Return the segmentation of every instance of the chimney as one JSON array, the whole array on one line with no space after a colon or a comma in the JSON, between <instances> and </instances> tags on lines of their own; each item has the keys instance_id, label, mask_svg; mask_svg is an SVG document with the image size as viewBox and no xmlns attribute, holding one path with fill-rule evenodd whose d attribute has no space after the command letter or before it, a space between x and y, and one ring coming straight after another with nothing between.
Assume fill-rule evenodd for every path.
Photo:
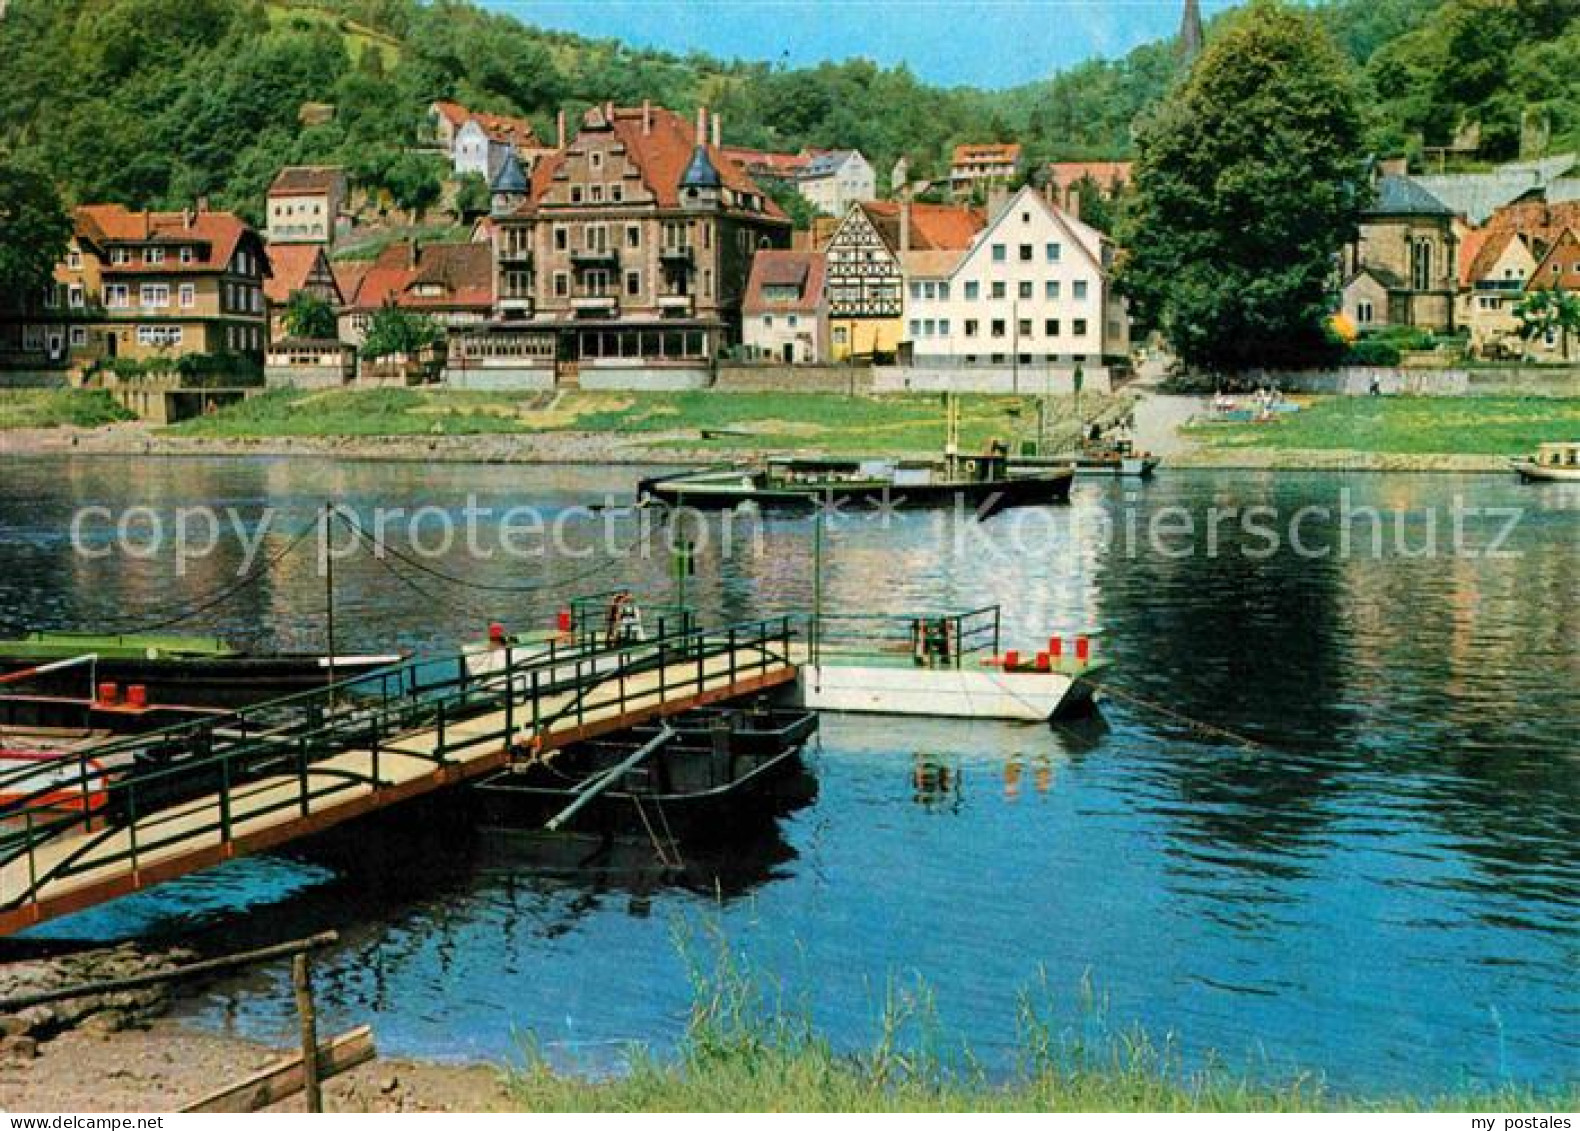
<instances>
[{"instance_id":1,"label":"chimney","mask_svg":"<svg viewBox=\"0 0 1580 1131\"><path fill-rule=\"evenodd\" d=\"M183 225L185 229L190 231L194 225L194 210L191 206L183 210Z\"/></svg>"},{"instance_id":2,"label":"chimney","mask_svg":"<svg viewBox=\"0 0 1580 1131\"><path fill-rule=\"evenodd\" d=\"M1074 218L1078 220L1081 219L1081 193L1079 189L1072 187L1068 194L1067 207L1066 211Z\"/></svg>"},{"instance_id":3,"label":"chimney","mask_svg":"<svg viewBox=\"0 0 1580 1131\"><path fill-rule=\"evenodd\" d=\"M695 145L705 145L707 138L707 110L705 106L699 104L696 114L695 139Z\"/></svg>"},{"instance_id":4,"label":"chimney","mask_svg":"<svg viewBox=\"0 0 1580 1131\"><path fill-rule=\"evenodd\" d=\"M208 196L206 195L199 195L196 199L196 210L199 214L210 212L210 204Z\"/></svg>"},{"instance_id":5,"label":"chimney","mask_svg":"<svg viewBox=\"0 0 1580 1131\"><path fill-rule=\"evenodd\" d=\"M560 109L557 114L557 149L564 150L566 146L566 115L564 109Z\"/></svg>"},{"instance_id":6,"label":"chimney","mask_svg":"<svg viewBox=\"0 0 1580 1131\"><path fill-rule=\"evenodd\" d=\"M421 248L421 241L417 239L413 239L408 245L408 268L412 269L416 269L419 264Z\"/></svg>"},{"instance_id":7,"label":"chimney","mask_svg":"<svg viewBox=\"0 0 1580 1131\"><path fill-rule=\"evenodd\" d=\"M911 236L912 206L909 194L905 194L900 203L899 251L902 255L911 251Z\"/></svg>"},{"instance_id":8,"label":"chimney","mask_svg":"<svg viewBox=\"0 0 1580 1131\"><path fill-rule=\"evenodd\" d=\"M643 132L644 136L650 136L652 132L652 108L650 99L644 99L642 106L643 118Z\"/></svg>"},{"instance_id":9,"label":"chimney","mask_svg":"<svg viewBox=\"0 0 1580 1131\"><path fill-rule=\"evenodd\" d=\"M714 114L711 119L712 145L717 151L721 146L721 119L718 114Z\"/></svg>"},{"instance_id":10,"label":"chimney","mask_svg":"<svg viewBox=\"0 0 1580 1131\"><path fill-rule=\"evenodd\" d=\"M604 115L608 124L612 126L615 118L615 103L611 100L606 100L604 107Z\"/></svg>"},{"instance_id":11,"label":"chimney","mask_svg":"<svg viewBox=\"0 0 1580 1131\"><path fill-rule=\"evenodd\" d=\"M1003 215L1007 208L1010 200L1010 195L1006 186L999 183L993 183L989 189L987 199L987 220L990 225Z\"/></svg>"}]
</instances>

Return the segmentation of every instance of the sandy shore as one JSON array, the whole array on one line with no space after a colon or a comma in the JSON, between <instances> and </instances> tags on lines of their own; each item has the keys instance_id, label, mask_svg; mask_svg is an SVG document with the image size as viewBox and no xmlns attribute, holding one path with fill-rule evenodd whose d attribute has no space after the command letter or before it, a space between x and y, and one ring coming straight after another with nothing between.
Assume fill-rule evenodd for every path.
<instances>
[{"instance_id":1,"label":"sandy shore","mask_svg":"<svg viewBox=\"0 0 1580 1131\"><path fill-rule=\"evenodd\" d=\"M180 457L289 457L368 461L516 464L658 465L715 463L761 455L755 448L691 448L692 434L645 433L640 435L570 432L452 436L294 437L204 438L166 435L146 425L134 422L91 429L65 428L0 431L0 455L78 455ZM1140 419L1142 447L1163 455L1166 469L1215 469L1465 473L1508 470L1506 460L1497 456L1441 454L1396 454L1341 450L1218 449L1196 445L1179 430L1189 413L1184 406L1168 406L1151 421ZM1195 398L1152 398L1167 402Z\"/></svg>"},{"instance_id":2,"label":"sandy shore","mask_svg":"<svg viewBox=\"0 0 1580 1131\"><path fill-rule=\"evenodd\" d=\"M72 1030L39 1045L36 1058L9 1057L0 1062L0 1109L10 1112L66 1112L91 1113L174 1111L228 1082L236 1082L283 1056L284 1051L239 1039L196 1031L162 1019L145 1029L104 1032L88 1028ZM326 1110L345 1112L443 1111L511 1111L498 1070L481 1065L447 1065L378 1058L324 1084ZM275 1110L302 1111L299 1095L283 1102Z\"/></svg>"}]
</instances>

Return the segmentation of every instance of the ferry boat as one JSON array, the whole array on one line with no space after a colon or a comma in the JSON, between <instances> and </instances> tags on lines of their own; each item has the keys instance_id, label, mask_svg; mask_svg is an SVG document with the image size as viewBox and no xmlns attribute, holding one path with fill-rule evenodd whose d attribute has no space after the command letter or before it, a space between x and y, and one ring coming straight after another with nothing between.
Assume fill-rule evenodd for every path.
<instances>
[{"instance_id":1,"label":"ferry boat","mask_svg":"<svg viewBox=\"0 0 1580 1131\"><path fill-rule=\"evenodd\" d=\"M1511 460L1510 464L1524 482L1553 481L1580 482L1580 442L1553 442L1540 444L1533 457Z\"/></svg>"},{"instance_id":2,"label":"ferry boat","mask_svg":"<svg viewBox=\"0 0 1580 1131\"><path fill-rule=\"evenodd\" d=\"M19 640L0 640L0 675L16 675L78 657L94 656L92 679L143 688L151 701L189 706L238 707L262 702L327 685L332 675L336 681L355 678L404 659L398 654L328 656L311 653L258 654L236 649L219 638L152 634L98 634L82 632L34 632ZM27 689L42 694L81 694L87 678L81 668L59 667L26 679Z\"/></svg>"},{"instance_id":3,"label":"ferry boat","mask_svg":"<svg viewBox=\"0 0 1580 1131\"><path fill-rule=\"evenodd\" d=\"M763 508L799 508L843 503L886 510L962 506L984 519L1010 508L1068 503L1074 471L1069 467L1027 470L1012 469L1007 454L997 451L977 457L953 455L927 460L771 458L758 463L725 466L642 480L638 488L639 500L668 506L701 509L730 509L747 503Z\"/></svg>"},{"instance_id":4,"label":"ferry boat","mask_svg":"<svg viewBox=\"0 0 1580 1131\"><path fill-rule=\"evenodd\" d=\"M1160 458L1148 452L1135 452L1129 441L1120 441L1112 445L1086 445L1079 451L1042 456L1022 456L1010 461L1013 469L1071 468L1077 476L1148 479L1160 464Z\"/></svg>"}]
</instances>

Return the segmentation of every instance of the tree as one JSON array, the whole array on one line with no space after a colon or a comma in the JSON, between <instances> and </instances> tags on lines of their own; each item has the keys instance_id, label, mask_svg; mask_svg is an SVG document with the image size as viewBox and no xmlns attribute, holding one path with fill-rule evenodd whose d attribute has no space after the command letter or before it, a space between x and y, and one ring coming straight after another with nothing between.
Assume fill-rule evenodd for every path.
<instances>
[{"instance_id":1,"label":"tree","mask_svg":"<svg viewBox=\"0 0 1580 1131\"><path fill-rule=\"evenodd\" d=\"M1568 361L1570 334L1580 332L1580 297L1563 289L1537 289L1529 292L1515 307L1513 313L1519 324L1519 335L1522 341L1528 343L1538 338L1556 335L1560 337L1562 358Z\"/></svg>"},{"instance_id":2,"label":"tree","mask_svg":"<svg viewBox=\"0 0 1580 1131\"><path fill-rule=\"evenodd\" d=\"M440 344L445 338L445 330L429 316L386 305L372 315L361 352L363 358L371 360L394 355L414 356L427 348Z\"/></svg>"},{"instance_id":3,"label":"tree","mask_svg":"<svg viewBox=\"0 0 1580 1131\"><path fill-rule=\"evenodd\" d=\"M0 162L0 296L37 296L51 283L53 266L64 258L73 228L71 219L65 210L51 181L41 174L12 166L8 158Z\"/></svg>"},{"instance_id":4,"label":"tree","mask_svg":"<svg viewBox=\"0 0 1580 1131\"><path fill-rule=\"evenodd\" d=\"M290 337L319 340L335 340L338 335L337 319L333 306L322 298L310 292L298 290L290 295L282 320Z\"/></svg>"},{"instance_id":5,"label":"tree","mask_svg":"<svg viewBox=\"0 0 1580 1131\"><path fill-rule=\"evenodd\" d=\"M1362 126L1347 65L1313 18L1276 0L1253 0L1201 56L1184 85L1143 126L1121 243L1129 249L1120 280L1142 318L1162 329L1187 365L1218 369L1295 366L1329 358L1336 347L1324 328L1332 309L1332 280L1337 254L1356 235Z\"/></svg>"}]
</instances>

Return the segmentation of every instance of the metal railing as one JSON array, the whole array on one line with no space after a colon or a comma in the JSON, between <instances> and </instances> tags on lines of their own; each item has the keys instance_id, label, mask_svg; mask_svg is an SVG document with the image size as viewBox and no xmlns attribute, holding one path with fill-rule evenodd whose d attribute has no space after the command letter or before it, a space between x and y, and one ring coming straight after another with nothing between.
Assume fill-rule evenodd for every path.
<instances>
[{"instance_id":1,"label":"metal railing","mask_svg":"<svg viewBox=\"0 0 1580 1131\"><path fill-rule=\"evenodd\" d=\"M587 726L591 712L613 710L618 719L664 704L788 665L797 618L784 616L713 629L678 631L606 649L554 641L538 646L507 646L496 669L477 676L460 666L422 658L311 692L87 749L76 760L76 777L23 792L0 804L0 870L26 857L28 882L19 893L0 892L0 910L15 909L37 899L45 884L128 862L133 870L153 852L218 834L221 845L234 840L238 818L248 823L293 808L305 820L324 797L393 784L383 772L395 741L431 732L431 749L402 745L397 756L431 763L435 771L466 761L457 756L486 744L501 747L501 758L564 725ZM255 793L238 815L236 791L267 781L272 789L293 777L298 787L264 801ZM75 833L83 834L71 852L46 864L38 859L40 848ZM36 763L0 775L0 794L40 773ZM43 806L73 788L81 793L81 811L61 812ZM362 767L324 764L352 749L370 753ZM105 843L125 832L128 844L112 853L102 852ZM495 725L458 731L460 724L497 717ZM659 680L633 686L634 678L657 671ZM173 815L169 821L147 820L163 812ZM708 670L722 656L724 667Z\"/></svg>"},{"instance_id":2,"label":"metal railing","mask_svg":"<svg viewBox=\"0 0 1580 1131\"><path fill-rule=\"evenodd\" d=\"M999 654L1002 619L1000 607L995 605L972 610L898 615L876 614L821 614L811 620L810 647L814 664L828 651L907 657L921 666L959 668L966 665L968 657L988 658Z\"/></svg>"}]
</instances>

